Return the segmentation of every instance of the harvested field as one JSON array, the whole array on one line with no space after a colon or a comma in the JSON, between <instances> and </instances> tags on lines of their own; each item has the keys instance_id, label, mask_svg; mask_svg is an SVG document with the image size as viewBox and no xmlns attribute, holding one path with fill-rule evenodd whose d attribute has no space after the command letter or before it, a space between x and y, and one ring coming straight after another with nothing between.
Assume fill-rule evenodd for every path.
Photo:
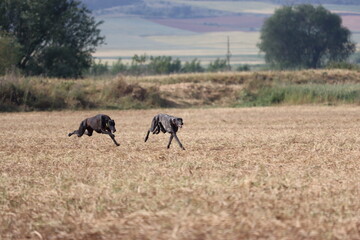
<instances>
[{"instance_id":1,"label":"harvested field","mask_svg":"<svg viewBox=\"0 0 360 240\"><path fill-rule=\"evenodd\" d=\"M102 111L115 119L117 126L116 138L122 145L117 148L108 136L95 134L91 137L67 137L67 133L76 129L82 119L98 113L93 111L81 111L14 113L0 113L0 154L0 239L234 239L360 239L360 132L360 108L351 106L329 107L302 106L298 107L281 107L226 109L194 109ZM165 112L184 118L184 125L178 135L187 151L182 151L174 140L170 149L165 149L169 135L151 135L147 143L142 142L154 114Z\"/></svg>"}]
</instances>

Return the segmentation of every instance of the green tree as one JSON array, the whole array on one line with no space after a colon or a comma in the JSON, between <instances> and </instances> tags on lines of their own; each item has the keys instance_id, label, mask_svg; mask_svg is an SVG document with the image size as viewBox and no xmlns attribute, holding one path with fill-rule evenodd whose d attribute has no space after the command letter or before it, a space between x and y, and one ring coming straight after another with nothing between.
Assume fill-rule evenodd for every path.
<instances>
[{"instance_id":1,"label":"green tree","mask_svg":"<svg viewBox=\"0 0 360 240\"><path fill-rule=\"evenodd\" d=\"M21 46L21 58L17 65L21 69L28 74L42 74L50 76L67 77L81 77L82 73L91 66L92 58L91 54L94 52L97 46L103 43L104 37L100 36L100 31L98 27L101 22L97 22L88 9L77 0L34 0L30 1L18 0L0 0L0 31L3 31L15 37Z\"/></svg>"},{"instance_id":2,"label":"green tree","mask_svg":"<svg viewBox=\"0 0 360 240\"><path fill-rule=\"evenodd\" d=\"M129 68L129 72L132 74L136 75L147 74L147 70L148 66L145 63L148 61L149 57L145 54L138 56L140 55L135 54L132 58L131 66Z\"/></svg>"},{"instance_id":3,"label":"green tree","mask_svg":"<svg viewBox=\"0 0 360 240\"><path fill-rule=\"evenodd\" d=\"M132 63L134 64L138 64L142 65L145 64L148 59L148 56L145 54L138 56L140 55L135 54L132 58Z\"/></svg>"},{"instance_id":4,"label":"green tree","mask_svg":"<svg viewBox=\"0 0 360 240\"><path fill-rule=\"evenodd\" d=\"M342 26L342 21L340 17L321 6L316 7L308 4L293 6L285 6L276 10L274 14L266 20L261 30L260 42L258 45L259 49L265 53L265 58L266 62L273 66L281 69L290 68L317 68L325 66L329 61L345 61L355 50L355 44L350 39L351 34L349 30Z\"/></svg>"},{"instance_id":5,"label":"green tree","mask_svg":"<svg viewBox=\"0 0 360 240\"><path fill-rule=\"evenodd\" d=\"M245 65L239 65L236 69L236 71L250 71L250 66L247 64L243 64Z\"/></svg>"},{"instance_id":6,"label":"green tree","mask_svg":"<svg viewBox=\"0 0 360 240\"><path fill-rule=\"evenodd\" d=\"M187 60L182 68L182 72L188 73L203 72L204 72L204 68L201 65L201 61L196 58L189 62Z\"/></svg>"},{"instance_id":7,"label":"green tree","mask_svg":"<svg viewBox=\"0 0 360 240\"><path fill-rule=\"evenodd\" d=\"M91 66L90 69L89 74L93 76L98 76L107 74L109 72L109 68L107 63L102 63L100 58L100 60L98 62L94 61Z\"/></svg>"},{"instance_id":8,"label":"green tree","mask_svg":"<svg viewBox=\"0 0 360 240\"><path fill-rule=\"evenodd\" d=\"M148 65L149 71L150 71L154 74L163 74L176 73L181 71L181 61L178 59L173 60L172 57L168 56L159 56L155 57L151 56L150 58L150 62Z\"/></svg>"},{"instance_id":9,"label":"green tree","mask_svg":"<svg viewBox=\"0 0 360 240\"><path fill-rule=\"evenodd\" d=\"M121 58L120 57L117 61L112 64L111 69L111 73L114 75L121 73L126 73L128 69L127 65L123 63Z\"/></svg>"},{"instance_id":10,"label":"green tree","mask_svg":"<svg viewBox=\"0 0 360 240\"><path fill-rule=\"evenodd\" d=\"M214 62L210 62L209 67L208 65L207 71L211 72L224 71L228 70L228 66L227 61L228 60L224 59L217 58Z\"/></svg>"},{"instance_id":11,"label":"green tree","mask_svg":"<svg viewBox=\"0 0 360 240\"><path fill-rule=\"evenodd\" d=\"M15 38L8 36L4 34L0 34L0 75L4 75L7 71L11 71L16 65L18 62L20 58L20 45L17 43Z\"/></svg>"}]
</instances>

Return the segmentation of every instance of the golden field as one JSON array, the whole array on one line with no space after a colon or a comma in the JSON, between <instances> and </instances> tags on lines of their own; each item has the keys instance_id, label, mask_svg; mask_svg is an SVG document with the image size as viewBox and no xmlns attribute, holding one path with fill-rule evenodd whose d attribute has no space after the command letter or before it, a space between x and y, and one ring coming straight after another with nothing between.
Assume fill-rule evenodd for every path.
<instances>
[{"instance_id":1,"label":"golden field","mask_svg":"<svg viewBox=\"0 0 360 240\"><path fill-rule=\"evenodd\" d=\"M108 136L94 133L92 137L68 137L67 133L76 129L82 120L98 113L94 111L82 111L7 113L0 113L0 239L333 239L360 239L360 108L355 106L300 106L292 107L281 107L251 108L172 109L152 110L101 111L115 119L117 126L116 138L122 146L116 147ZM143 139L153 116L161 111L184 118L184 126L177 135L187 150L182 151L174 140L170 149L166 149L169 134L150 135L148 142L144 143Z\"/></svg>"}]
</instances>

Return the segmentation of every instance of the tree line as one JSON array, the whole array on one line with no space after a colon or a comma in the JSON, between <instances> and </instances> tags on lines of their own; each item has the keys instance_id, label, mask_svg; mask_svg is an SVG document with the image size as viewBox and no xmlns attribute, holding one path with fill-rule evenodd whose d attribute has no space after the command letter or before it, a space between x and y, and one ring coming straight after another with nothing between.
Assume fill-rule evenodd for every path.
<instances>
[{"instance_id":1,"label":"tree line","mask_svg":"<svg viewBox=\"0 0 360 240\"><path fill-rule=\"evenodd\" d=\"M175 60L170 56L147 56L146 54L140 55L134 54L130 63L124 63L121 58L111 64L111 65L106 62L103 64L101 60L93 63L87 74L91 76L110 75L115 75L119 74L126 75L156 75L178 73L190 73L211 72L228 71L229 69L226 59L217 58L216 60L210 62L207 66L202 66L201 61L196 58L190 61L183 62L177 58ZM250 71L250 66L246 64L237 66L231 70L242 71Z\"/></svg>"}]
</instances>

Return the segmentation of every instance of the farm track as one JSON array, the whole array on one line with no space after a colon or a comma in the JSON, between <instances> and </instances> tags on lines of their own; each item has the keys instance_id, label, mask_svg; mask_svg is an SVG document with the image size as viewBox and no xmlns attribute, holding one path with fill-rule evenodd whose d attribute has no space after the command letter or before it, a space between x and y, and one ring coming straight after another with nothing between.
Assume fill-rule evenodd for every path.
<instances>
[{"instance_id":1,"label":"farm track","mask_svg":"<svg viewBox=\"0 0 360 240\"><path fill-rule=\"evenodd\" d=\"M67 133L76 129L82 119L99 113L94 111L34 112L26 113L0 113L0 124L2 128L0 135L0 239L333 239L360 239L360 135L358 130L360 123L360 108L351 106L333 107L301 106L295 107L189 109L106 111L116 122L116 138L122 146L116 147L108 136L95 134L91 137L67 137ZM178 134L187 151L182 151L174 140L170 149L166 149L168 135L151 135L148 142L144 144L143 139L153 116L159 112L165 112L184 118L184 126Z\"/></svg>"}]
</instances>

